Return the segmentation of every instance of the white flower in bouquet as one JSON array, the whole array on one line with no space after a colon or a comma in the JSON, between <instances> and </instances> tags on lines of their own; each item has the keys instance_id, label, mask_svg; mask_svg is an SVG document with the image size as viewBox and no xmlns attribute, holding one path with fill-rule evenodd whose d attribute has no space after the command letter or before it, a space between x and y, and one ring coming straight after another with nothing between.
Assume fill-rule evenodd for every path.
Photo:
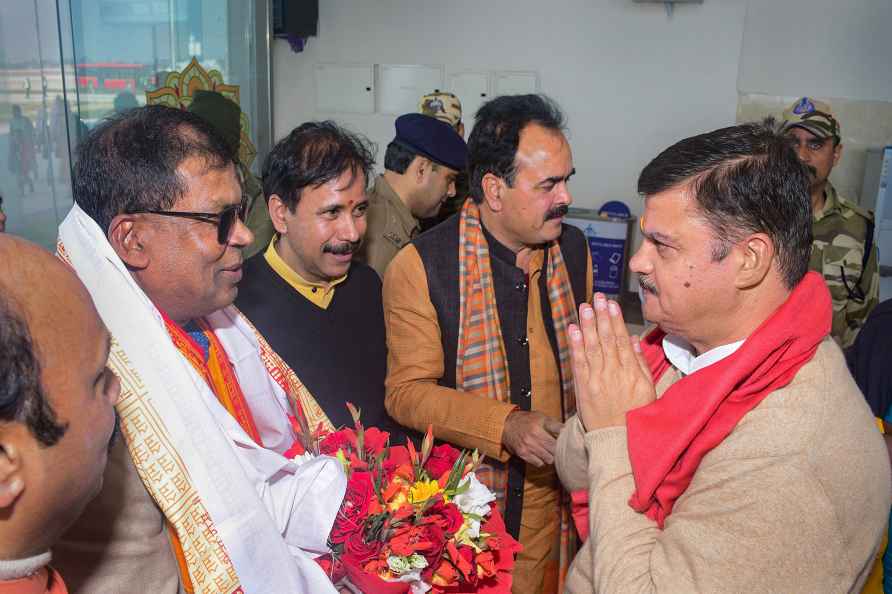
<instances>
[{"instance_id":1,"label":"white flower in bouquet","mask_svg":"<svg viewBox=\"0 0 892 594\"><path fill-rule=\"evenodd\" d=\"M413 594L423 594L431 589L431 585L423 581L421 577L421 572L428 564L425 558L417 553L414 553L408 557L404 556L390 555L387 560L388 567L394 573L398 575L398 578L389 581L409 583Z\"/></svg>"},{"instance_id":2,"label":"white flower in bouquet","mask_svg":"<svg viewBox=\"0 0 892 594\"><path fill-rule=\"evenodd\" d=\"M467 533L470 538L478 538L481 520L490 514L491 510L490 504L496 500L495 495L477 479L474 472L470 472L459 483L458 493L453 500L465 516L469 516Z\"/></svg>"}]
</instances>

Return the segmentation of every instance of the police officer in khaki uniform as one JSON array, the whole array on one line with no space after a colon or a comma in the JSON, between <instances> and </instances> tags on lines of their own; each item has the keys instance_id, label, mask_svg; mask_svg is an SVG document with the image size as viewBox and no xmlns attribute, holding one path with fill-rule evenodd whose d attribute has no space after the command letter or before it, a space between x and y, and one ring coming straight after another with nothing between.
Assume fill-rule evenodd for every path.
<instances>
[{"instance_id":1,"label":"police officer in khaki uniform","mask_svg":"<svg viewBox=\"0 0 892 594\"><path fill-rule=\"evenodd\" d=\"M455 195L455 180L458 172L466 167L467 149L465 142L452 126L438 119L421 114L413 113L397 117L395 138L387 147L385 155L385 172L377 178L369 196L369 207L367 213L367 231L363 245L357 255L358 259L375 269L381 277L395 254L420 231L420 220L435 216L446 199Z\"/></svg>"},{"instance_id":2,"label":"police officer in khaki uniform","mask_svg":"<svg viewBox=\"0 0 892 594\"><path fill-rule=\"evenodd\" d=\"M878 304L879 276L877 249L874 239L874 215L840 196L827 177L839 160L842 152L840 127L828 104L808 97L802 97L789 106L783 115L783 127L792 140L800 158L812 171L811 198L813 213L813 245L809 267L822 274L830 290L833 302L832 337L843 347L851 346L870 312Z\"/></svg>"},{"instance_id":3,"label":"police officer in khaki uniform","mask_svg":"<svg viewBox=\"0 0 892 594\"><path fill-rule=\"evenodd\" d=\"M436 91L422 97L419 103L419 113L433 117L445 122L454 128L461 137L465 138L465 129L462 117L462 105L460 100L454 93ZM435 218L421 221L422 229L425 230L445 220L460 210L469 195L469 178L466 170L462 169L455 180L456 190L455 195L446 200Z\"/></svg>"}]
</instances>

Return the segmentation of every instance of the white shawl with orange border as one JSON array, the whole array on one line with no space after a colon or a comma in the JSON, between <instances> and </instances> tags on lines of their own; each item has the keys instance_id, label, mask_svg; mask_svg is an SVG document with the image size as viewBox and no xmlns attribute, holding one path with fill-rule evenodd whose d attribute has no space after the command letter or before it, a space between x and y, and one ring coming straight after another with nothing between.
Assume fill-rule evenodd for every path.
<instances>
[{"instance_id":1,"label":"white shawl with orange border","mask_svg":"<svg viewBox=\"0 0 892 594\"><path fill-rule=\"evenodd\" d=\"M268 449L256 444L217 400L212 391L170 341L161 315L131 276L95 222L75 205L60 227L60 255L71 264L90 293L100 315L114 338L109 364L122 381L122 394L117 405L127 446L144 485L177 531L195 592L304 593L335 593L334 586L312 557L327 550L325 543L345 490L346 479L339 463L333 458L305 456L291 461L280 454L294 439L287 418L289 399L269 365L270 351L261 356L261 339L235 308L226 308L207 318L227 352ZM297 396L313 421L328 423L305 389ZM297 378L288 378L293 387Z\"/></svg>"}]
</instances>

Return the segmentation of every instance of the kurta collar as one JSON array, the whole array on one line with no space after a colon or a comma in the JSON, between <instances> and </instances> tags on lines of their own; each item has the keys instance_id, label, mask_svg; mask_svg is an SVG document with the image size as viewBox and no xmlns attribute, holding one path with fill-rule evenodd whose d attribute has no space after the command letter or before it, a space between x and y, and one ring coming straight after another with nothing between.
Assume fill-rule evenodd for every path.
<instances>
[{"instance_id":1,"label":"kurta collar","mask_svg":"<svg viewBox=\"0 0 892 594\"><path fill-rule=\"evenodd\" d=\"M497 240L486 228L481 221L481 227L489 249L490 256L508 264L512 266L516 266L517 254ZM541 248L536 248L530 259L528 274L532 275L542 267L544 259L545 249Z\"/></svg>"},{"instance_id":2,"label":"kurta collar","mask_svg":"<svg viewBox=\"0 0 892 594\"><path fill-rule=\"evenodd\" d=\"M0 580L10 580L27 577L36 573L41 569L49 564L51 560L51 553L47 551L31 557L21 559L7 560L0 559Z\"/></svg>"},{"instance_id":3,"label":"kurta collar","mask_svg":"<svg viewBox=\"0 0 892 594\"><path fill-rule=\"evenodd\" d=\"M662 345L666 357L670 363L674 367L683 375L690 375L731 355L743 344L744 340L737 341L732 343L716 347L700 355L696 355L691 345L684 339L675 335L666 335L663 339Z\"/></svg>"}]
</instances>

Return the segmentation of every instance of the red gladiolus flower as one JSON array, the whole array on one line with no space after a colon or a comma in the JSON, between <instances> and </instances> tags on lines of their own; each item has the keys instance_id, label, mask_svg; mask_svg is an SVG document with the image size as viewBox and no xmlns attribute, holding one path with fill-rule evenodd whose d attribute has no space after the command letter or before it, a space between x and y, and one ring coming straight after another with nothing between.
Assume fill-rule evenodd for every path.
<instances>
[{"instance_id":1,"label":"red gladiolus flower","mask_svg":"<svg viewBox=\"0 0 892 594\"><path fill-rule=\"evenodd\" d=\"M373 427L365 429L364 434L364 448L369 457L373 458L379 455L387 445L389 438L389 433Z\"/></svg>"}]
</instances>

